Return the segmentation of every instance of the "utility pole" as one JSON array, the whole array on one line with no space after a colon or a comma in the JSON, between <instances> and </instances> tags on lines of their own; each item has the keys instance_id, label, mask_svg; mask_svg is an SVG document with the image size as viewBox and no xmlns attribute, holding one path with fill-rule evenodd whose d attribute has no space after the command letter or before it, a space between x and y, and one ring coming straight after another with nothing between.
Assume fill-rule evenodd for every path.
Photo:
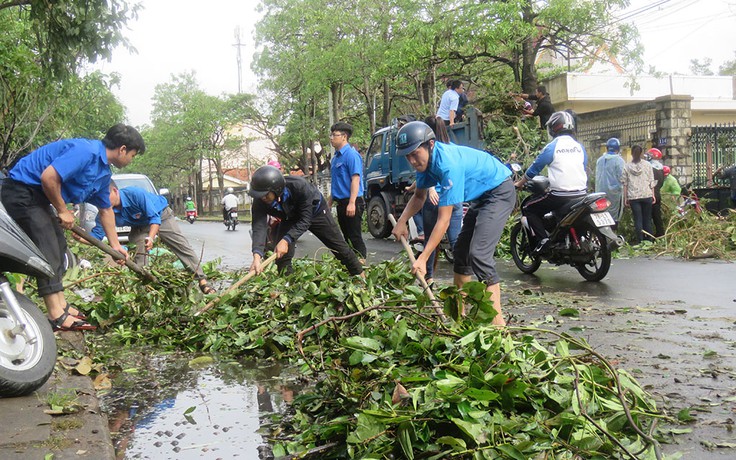
<instances>
[{"instance_id":1,"label":"utility pole","mask_svg":"<svg viewBox=\"0 0 736 460\"><path fill-rule=\"evenodd\" d=\"M240 26L236 26L234 34L235 34L236 43L232 46L236 47L236 51L237 69L238 79L237 86L239 95L242 91L242 62L241 49L246 46L246 45L241 42Z\"/></svg>"}]
</instances>

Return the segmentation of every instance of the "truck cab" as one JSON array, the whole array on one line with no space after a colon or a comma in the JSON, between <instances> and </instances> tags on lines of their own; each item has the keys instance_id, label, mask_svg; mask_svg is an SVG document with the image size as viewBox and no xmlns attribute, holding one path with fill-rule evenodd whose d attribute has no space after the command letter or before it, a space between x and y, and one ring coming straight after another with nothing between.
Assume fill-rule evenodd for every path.
<instances>
[{"instance_id":1,"label":"truck cab","mask_svg":"<svg viewBox=\"0 0 736 460\"><path fill-rule=\"evenodd\" d=\"M392 228L388 218L389 212L398 218L410 197L404 189L412 184L416 177L416 173L404 156L396 155L396 135L399 129L398 123L394 122L391 126L380 129L373 135L364 159L364 198L367 204L366 212L368 229L374 238L385 238L390 235ZM485 144L482 135L481 116L476 110L467 110L465 121L457 123L451 128L447 127L451 142L457 144L484 150Z\"/></svg>"}]
</instances>

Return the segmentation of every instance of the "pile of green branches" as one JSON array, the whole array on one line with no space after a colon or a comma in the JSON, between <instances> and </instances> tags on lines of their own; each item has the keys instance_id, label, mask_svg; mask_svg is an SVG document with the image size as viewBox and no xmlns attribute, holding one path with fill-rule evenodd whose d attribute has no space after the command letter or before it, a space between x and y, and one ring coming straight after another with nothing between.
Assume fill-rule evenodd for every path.
<instances>
[{"instance_id":1,"label":"pile of green branches","mask_svg":"<svg viewBox=\"0 0 736 460\"><path fill-rule=\"evenodd\" d=\"M627 372L616 368L581 339L535 328L497 329L489 324L495 313L482 283L468 283L461 292L449 287L440 292L442 314L415 285L405 263L390 260L369 268L365 280L349 276L330 255L320 261L296 260L294 275L280 277L272 270L258 276L198 318L192 315L206 302L187 273L174 269L164 257L151 268L162 283L157 286L140 282L128 270L105 266L75 276L98 296L91 317L103 325L95 337L108 346L135 344L223 355L283 359L299 366L312 385L295 399L289 414L276 416L267 436L276 457L351 458L662 458L657 440L657 421L663 417L652 399ZM207 267L211 278L226 276Z\"/></svg>"}]
</instances>

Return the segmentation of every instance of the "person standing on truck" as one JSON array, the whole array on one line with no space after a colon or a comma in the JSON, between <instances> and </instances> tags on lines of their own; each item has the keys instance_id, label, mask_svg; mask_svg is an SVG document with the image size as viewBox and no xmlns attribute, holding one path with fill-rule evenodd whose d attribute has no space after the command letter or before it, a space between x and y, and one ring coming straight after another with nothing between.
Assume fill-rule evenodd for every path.
<instances>
[{"instance_id":1,"label":"person standing on truck","mask_svg":"<svg viewBox=\"0 0 736 460\"><path fill-rule=\"evenodd\" d=\"M331 162L331 191L330 208L336 202L338 223L345 239L359 255L364 263L367 253L366 246L362 236L362 217L365 207L363 185L363 165L362 156L348 143L354 129L350 124L343 122L338 122L331 127L330 140L335 152Z\"/></svg>"},{"instance_id":2,"label":"person standing on truck","mask_svg":"<svg viewBox=\"0 0 736 460\"><path fill-rule=\"evenodd\" d=\"M516 202L516 196L510 170L494 157L486 152L463 146L435 142L435 132L424 122L416 121L406 125L399 130L396 137L397 155L405 156L410 164L417 172L417 190L406 206L392 232L397 239L407 236L407 222L423 205L428 195L427 190L439 184L438 217L431 235L425 241L425 249L412 266L412 273L424 276L429 255L436 249L449 227L454 205L469 202L470 206L464 219L462 227L454 248L454 283L459 289L474 275L486 285L497 313L492 323L503 327L506 323L502 315L499 278L494 259L494 251Z\"/></svg>"},{"instance_id":3,"label":"person standing on truck","mask_svg":"<svg viewBox=\"0 0 736 460\"><path fill-rule=\"evenodd\" d=\"M448 88L442 96L436 115L444 120L445 124L453 127L457 120L456 119L460 100L460 96L464 91L464 86L461 80L453 80L448 83Z\"/></svg>"},{"instance_id":4,"label":"person standing on truck","mask_svg":"<svg viewBox=\"0 0 736 460\"><path fill-rule=\"evenodd\" d=\"M187 269L193 273L200 289L205 294L210 294L216 292L214 288L208 284L207 279L201 267L201 261L181 231L176 221L174 213L168 205L167 199L163 196L152 193L135 186L118 189L112 181L109 188L110 194L110 200L114 212L115 224L119 227L130 226L129 244L136 245L135 262L140 265L145 265L148 259L147 254L152 248L157 237L175 254ZM103 239L104 233L99 215L95 227L90 231L91 235L98 239Z\"/></svg>"},{"instance_id":5,"label":"person standing on truck","mask_svg":"<svg viewBox=\"0 0 736 460\"><path fill-rule=\"evenodd\" d=\"M19 160L11 170L3 185L2 202L8 213L28 235L45 256L56 274L52 278L37 277L38 294L43 298L51 325L55 331L74 331L93 330L97 328L84 320L87 316L65 300L62 279L65 271L63 258L68 246L63 229L71 229L76 219L65 203L81 203L86 202L98 207L102 226L112 248L127 258L128 252L121 246L116 232L114 215L110 201L109 190L111 175L110 164L122 169L130 164L136 155L145 153L145 142L136 128L122 124L116 124L109 129L102 141L85 139L64 139L42 146Z\"/></svg>"},{"instance_id":6,"label":"person standing on truck","mask_svg":"<svg viewBox=\"0 0 736 460\"><path fill-rule=\"evenodd\" d=\"M524 113L529 116L538 116L540 120L540 129L544 131L551 116L555 111L548 94L544 85L537 86L535 94L533 95L522 93L515 93L511 96L517 97L521 97L524 99L537 101L536 106L534 110L524 109Z\"/></svg>"}]
</instances>

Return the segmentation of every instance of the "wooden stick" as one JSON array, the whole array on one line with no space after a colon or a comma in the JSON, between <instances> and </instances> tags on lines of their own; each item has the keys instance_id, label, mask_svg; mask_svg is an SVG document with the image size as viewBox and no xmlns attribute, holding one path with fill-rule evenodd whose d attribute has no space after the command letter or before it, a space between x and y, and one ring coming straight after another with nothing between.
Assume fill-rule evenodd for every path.
<instances>
[{"instance_id":1,"label":"wooden stick","mask_svg":"<svg viewBox=\"0 0 736 460\"><path fill-rule=\"evenodd\" d=\"M116 261L124 260L126 266L146 279L157 284L157 278L148 271L134 262L130 258L126 258L119 252L115 250L107 244L100 240L94 237L78 225L74 225L71 229L73 233L84 239L86 241L109 255Z\"/></svg>"},{"instance_id":2,"label":"wooden stick","mask_svg":"<svg viewBox=\"0 0 736 460\"><path fill-rule=\"evenodd\" d=\"M447 319L441 307L437 304L438 302L432 290L424 278L419 272L414 275L427 294L430 300L435 306L436 311L443 321ZM411 247L404 236L401 237L401 242L409 258L412 267L416 260ZM395 217L390 213L388 217L392 225L395 227L397 223Z\"/></svg>"},{"instance_id":3,"label":"wooden stick","mask_svg":"<svg viewBox=\"0 0 736 460\"><path fill-rule=\"evenodd\" d=\"M222 297L236 289L256 275L256 272L250 272L247 274L238 281L232 285L224 292L216 298L211 301L202 308L195 313L194 316L199 316L210 309L218 303ZM261 265L262 269L266 269L276 258L278 254L274 253L264 261Z\"/></svg>"}]
</instances>

